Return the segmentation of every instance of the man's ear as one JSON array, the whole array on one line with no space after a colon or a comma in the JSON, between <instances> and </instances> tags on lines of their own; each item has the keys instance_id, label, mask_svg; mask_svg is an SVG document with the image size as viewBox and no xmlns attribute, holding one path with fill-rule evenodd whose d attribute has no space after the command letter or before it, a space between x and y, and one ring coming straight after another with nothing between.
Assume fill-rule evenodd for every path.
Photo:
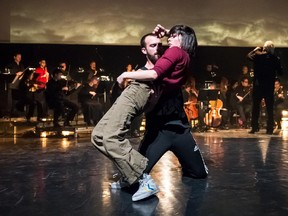
<instances>
[{"instance_id":1,"label":"man's ear","mask_svg":"<svg viewBox=\"0 0 288 216\"><path fill-rule=\"evenodd\" d=\"M147 52L146 48L142 47L141 49L142 53L146 55L147 53Z\"/></svg>"}]
</instances>

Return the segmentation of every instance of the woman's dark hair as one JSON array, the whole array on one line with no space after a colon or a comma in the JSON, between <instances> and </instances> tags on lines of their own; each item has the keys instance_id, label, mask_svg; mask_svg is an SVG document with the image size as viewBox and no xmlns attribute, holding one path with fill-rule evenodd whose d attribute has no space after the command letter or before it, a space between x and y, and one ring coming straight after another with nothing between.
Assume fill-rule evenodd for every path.
<instances>
[{"instance_id":1,"label":"woman's dark hair","mask_svg":"<svg viewBox=\"0 0 288 216\"><path fill-rule=\"evenodd\" d=\"M183 36L182 37L181 48L187 52L193 57L195 57L196 53L196 50L198 45L196 35L194 31L191 27L184 25L176 25L172 27L169 32L169 35L175 34Z\"/></svg>"}]
</instances>

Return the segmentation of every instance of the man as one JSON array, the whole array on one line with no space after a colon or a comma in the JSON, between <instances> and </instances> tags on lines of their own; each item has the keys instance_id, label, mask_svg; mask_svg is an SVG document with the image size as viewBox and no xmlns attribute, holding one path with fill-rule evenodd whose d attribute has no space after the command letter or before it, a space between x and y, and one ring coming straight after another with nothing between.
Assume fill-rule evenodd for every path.
<instances>
[{"instance_id":1,"label":"man","mask_svg":"<svg viewBox=\"0 0 288 216\"><path fill-rule=\"evenodd\" d=\"M9 65L8 66L9 70L10 68L10 73L13 74L17 75L18 76L22 75L22 74L25 69L25 68L21 61L22 60L22 56L21 53L17 52L13 57L14 61Z\"/></svg>"},{"instance_id":2,"label":"man","mask_svg":"<svg viewBox=\"0 0 288 216\"><path fill-rule=\"evenodd\" d=\"M152 90L152 84L150 81L146 82L137 82L133 80L123 91L118 97L116 101L98 123L92 132L91 140L95 147L106 156L113 161L123 177L123 179L131 185L137 181L142 174L147 165L147 158L131 147L129 140L124 135L129 131L129 127L134 117L140 115L147 106ZM159 51L161 44L158 38L154 36L146 46L146 41L141 40L141 50L145 55L147 51L144 47L145 47L153 52L154 58L159 58ZM147 63L146 68L153 68L154 64ZM119 86L123 87L124 82L120 82ZM158 189L154 184L154 188L158 193ZM136 72L127 72L130 73L142 73L138 71ZM118 113L121 109L122 114ZM112 184L111 187L115 187Z\"/></svg>"},{"instance_id":3,"label":"man","mask_svg":"<svg viewBox=\"0 0 288 216\"><path fill-rule=\"evenodd\" d=\"M21 53L17 52L16 52L13 57L13 62L6 67L10 70L10 74L16 75L13 79L12 83L9 84L8 103L10 107L11 116L18 116L17 112L15 108L16 103L21 99L20 96L19 88L19 84L24 72L25 68L21 61L22 61L22 57Z\"/></svg>"},{"instance_id":4,"label":"man","mask_svg":"<svg viewBox=\"0 0 288 216\"><path fill-rule=\"evenodd\" d=\"M275 79L277 74L282 76L282 69L280 61L280 58L275 55L274 52L275 47L272 41L266 41L263 48L257 47L247 55L248 59L254 63L253 91L252 98L253 98L252 117L252 130L248 133L254 133L259 131L259 125L258 121L259 117L261 100L264 99L266 105L267 115L267 121L266 134L273 134L274 122L273 112L274 98L274 85Z\"/></svg>"},{"instance_id":5,"label":"man","mask_svg":"<svg viewBox=\"0 0 288 216\"><path fill-rule=\"evenodd\" d=\"M41 121L43 117L44 118L47 117L47 106L44 94L45 88L46 90L46 85L49 79L49 73L47 69L46 59L41 59L39 62L39 67L37 67L35 72L34 75L34 79L36 86L36 90L34 95L35 97L35 99L41 108L39 109L41 110L37 118L37 121Z\"/></svg>"},{"instance_id":6,"label":"man","mask_svg":"<svg viewBox=\"0 0 288 216\"><path fill-rule=\"evenodd\" d=\"M79 109L78 105L66 99L66 94L63 92L71 93L81 85L77 84L74 90L70 91L66 85L66 81L62 79L62 74L61 70L57 69L53 72L53 79L49 80L48 84L47 82L47 87L46 94L48 105L52 108L54 112L53 123L54 127L60 127L58 120L60 116L61 115L65 117L64 122L64 126L71 126L69 122L73 120ZM69 108L67 115L65 116L65 108Z\"/></svg>"},{"instance_id":7,"label":"man","mask_svg":"<svg viewBox=\"0 0 288 216\"><path fill-rule=\"evenodd\" d=\"M58 67L61 71L63 75L62 75L65 80L70 81L72 80L72 77L71 77L69 69L67 69L67 65L66 62L60 62Z\"/></svg>"}]
</instances>

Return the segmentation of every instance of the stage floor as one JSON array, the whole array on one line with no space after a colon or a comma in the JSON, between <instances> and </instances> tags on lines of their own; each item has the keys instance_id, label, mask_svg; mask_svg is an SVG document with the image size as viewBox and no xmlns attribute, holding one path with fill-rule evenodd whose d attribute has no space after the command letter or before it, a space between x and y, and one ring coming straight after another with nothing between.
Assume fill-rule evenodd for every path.
<instances>
[{"instance_id":1,"label":"stage floor","mask_svg":"<svg viewBox=\"0 0 288 216\"><path fill-rule=\"evenodd\" d=\"M109 183L116 170L112 163L92 146L89 133L78 134L79 138L22 138L18 136L0 137L0 215L54 215L83 215L88 216L97 215L101 216L150 215L225 216L261 215L276 216L288 215L288 131L282 131L277 135L266 135L264 130L254 135L248 134L248 130L242 129L234 129L225 131L194 133L195 138L202 152L209 170L209 177L204 180L194 180L181 176L181 170L176 157L170 152L166 153L154 168L151 174L160 188L160 192L155 196L143 201L132 202L131 197L136 188L125 190L110 190ZM132 147L137 148L140 138L131 138Z\"/></svg>"}]
</instances>

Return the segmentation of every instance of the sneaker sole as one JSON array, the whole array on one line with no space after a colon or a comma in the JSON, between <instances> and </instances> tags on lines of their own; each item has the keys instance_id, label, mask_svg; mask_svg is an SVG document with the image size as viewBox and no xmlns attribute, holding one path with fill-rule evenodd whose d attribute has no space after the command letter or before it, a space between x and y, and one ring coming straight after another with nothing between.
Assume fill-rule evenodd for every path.
<instances>
[{"instance_id":1,"label":"sneaker sole","mask_svg":"<svg viewBox=\"0 0 288 216\"><path fill-rule=\"evenodd\" d=\"M137 201L142 200L151 196L159 192L159 191L158 187L157 189L149 192L150 193L146 192L148 193L143 193L142 195L135 197L132 196L132 201Z\"/></svg>"},{"instance_id":2,"label":"sneaker sole","mask_svg":"<svg viewBox=\"0 0 288 216\"><path fill-rule=\"evenodd\" d=\"M118 183L114 182L110 183L109 184L111 189L119 189L119 190L124 188L129 187L129 186L128 182L127 184L123 183L122 185Z\"/></svg>"}]
</instances>

